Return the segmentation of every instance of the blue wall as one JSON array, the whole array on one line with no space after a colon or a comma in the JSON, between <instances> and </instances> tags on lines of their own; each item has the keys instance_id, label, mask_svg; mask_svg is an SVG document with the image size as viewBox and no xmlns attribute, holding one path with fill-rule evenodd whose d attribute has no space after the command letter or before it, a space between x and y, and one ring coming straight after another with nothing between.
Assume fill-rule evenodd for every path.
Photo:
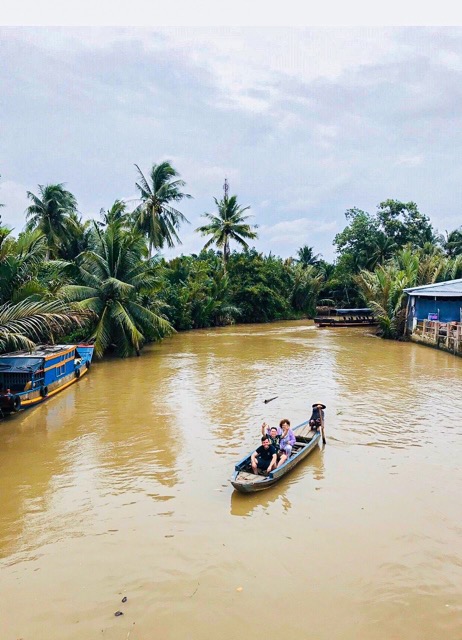
<instances>
[{"instance_id":1,"label":"blue wall","mask_svg":"<svg viewBox=\"0 0 462 640\"><path fill-rule=\"evenodd\" d=\"M439 309L439 321L443 322L454 321L461 322L460 309L462 306L462 299L440 299L435 300L431 298L421 298L415 300L415 311L414 315L419 320L428 319L428 313L437 313Z\"/></svg>"}]
</instances>

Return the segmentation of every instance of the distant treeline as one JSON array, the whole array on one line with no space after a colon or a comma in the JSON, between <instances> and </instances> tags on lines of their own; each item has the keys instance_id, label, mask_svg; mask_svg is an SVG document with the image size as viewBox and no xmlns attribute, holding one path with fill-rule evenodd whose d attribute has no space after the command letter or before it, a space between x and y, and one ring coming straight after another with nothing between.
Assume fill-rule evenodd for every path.
<instances>
[{"instance_id":1,"label":"distant treeline","mask_svg":"<svg viewBox=\"0 0 462 640\"><path fill-rule=\"evenodd\" d=\"M260 253L248 243L258 237L257 228L249 223L248 207L241 207L235 195L214 199L214 213L204 213L204 225L195 230L205 237L204 249L198 254L165 260L157 252L180 243L180 228L187 220L177 207L189 194L184 192L185 185L169 162L153 165L147 176L137 167L139 199L137 206L129 211L125 202L117 201L107 210L101 210L99 220L82 220L76 199L62 184L39 185L36 193L28 192L25 229L16 238L7 227L0 225L0 351L31 348L37 342L92 340L98 357L111 352L123 357L140 353L144 344L158 340L178 330L314 316L317 304L345 307L371 306L378 318L383 337L400 338L404 332L405 287L462 277L462 228L441 235L434 230L428 217L419 212L416 203L385 200L373 214L354 208L346 211L346 227L332 240L338 257L333 264L323 260L310 244L310 238L303 238L295 257L287 259Z\"/></svg>"}]
</instances>

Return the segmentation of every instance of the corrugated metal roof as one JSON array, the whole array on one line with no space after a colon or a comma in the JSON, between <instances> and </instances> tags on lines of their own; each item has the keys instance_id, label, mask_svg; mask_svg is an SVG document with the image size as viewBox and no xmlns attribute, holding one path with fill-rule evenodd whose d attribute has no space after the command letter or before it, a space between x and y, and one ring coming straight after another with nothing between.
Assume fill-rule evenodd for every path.
<instances>
[{"instance_id":1,"label":"corrugated metal roof","mask_svg":"<svg viewBox=\"0 0 462 640\"><path fill-rule=\"evenodd\" d=\"M462 279L453 280L404 289L405 292L409 295L415 295L427 297L443 297L445 298L462 297Z\"/></svg>"}]
</instances>

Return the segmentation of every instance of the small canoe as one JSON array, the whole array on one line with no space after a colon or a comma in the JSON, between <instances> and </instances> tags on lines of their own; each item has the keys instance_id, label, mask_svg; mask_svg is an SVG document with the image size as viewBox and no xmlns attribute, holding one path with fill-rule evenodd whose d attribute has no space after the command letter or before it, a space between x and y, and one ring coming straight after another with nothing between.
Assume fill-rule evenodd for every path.
<instances>
[{"instance_id":1,"label":"small canoe","mask_svg":"<svg viewBox=\"0 0 462 640\"><path fill-rule=\"evenodd\" d=\"M238 491L244 493L254 492L263 490L275 484L305 458L318 444L321 439L321 432L310 428L309 419L292 429L296 437L296 442L293 446L291 457L283 465L266 475L255 475L252 470L251 463L251 456L254 450L237 463L231 481L232 486Z\"/></svg>"}]
</instances>

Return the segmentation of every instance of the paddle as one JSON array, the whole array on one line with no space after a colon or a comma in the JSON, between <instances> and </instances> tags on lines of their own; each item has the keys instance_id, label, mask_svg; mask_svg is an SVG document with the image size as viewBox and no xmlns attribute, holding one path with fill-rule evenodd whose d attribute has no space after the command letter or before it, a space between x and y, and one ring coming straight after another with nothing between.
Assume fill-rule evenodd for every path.
<instances>
[{"instance_id":1,"label":"paddle","mask_svg":"<svg viewBox=\"0 0 462 640\"><path fill-rule=\"evenodd\" d=\"M326 442L324 430L323 418L322 409L322 405L317 405L318 407L319 416L321 425L321 430L322 440L323 444L326 444Z\"/></svg>"},{"instance_id":2,"label":"paddle","mask_svg":"<svg viewBox=\"0 0 462 640\"><path fill-rule=\"evenodd\" d=\"M266 404L272 401L277 398L278 398L278 396L274 396L276 397L273 397L269 399L265 399L264 402Z\"/></svg>"}]
</instances>

